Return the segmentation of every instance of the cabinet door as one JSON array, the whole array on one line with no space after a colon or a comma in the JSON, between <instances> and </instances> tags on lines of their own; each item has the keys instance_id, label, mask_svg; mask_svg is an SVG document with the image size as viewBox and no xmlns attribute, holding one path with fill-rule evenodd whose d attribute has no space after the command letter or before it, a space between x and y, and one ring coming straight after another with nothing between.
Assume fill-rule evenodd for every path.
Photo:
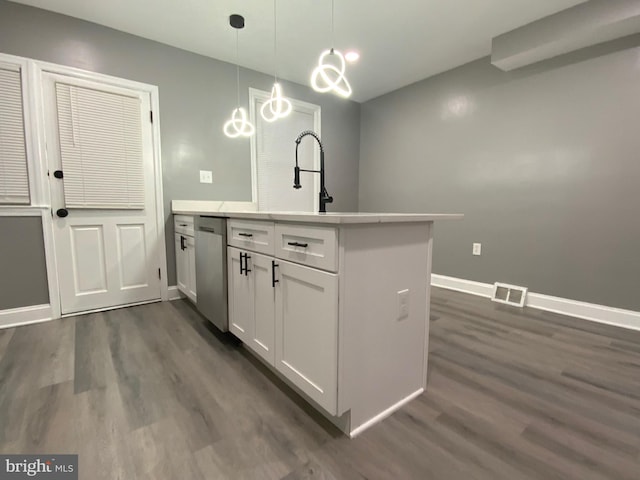
<instances>
[{"instance_id":1,"label":"cabinet door","mask_svg":"<svg viewBox=\"0 0 640 480\"><path fill-rule=\"evenodd\" d=\"M337 414L337 366L338 354L337 349L338 333L338 279L336 275L279 260L279 282L276 289L276 368L286 377L329 413L333 415Z\"/></svg>"},{"instance_id":2,"label":"cabinet door","mask_svg":"<svg viewBox=\"0 0 640 480\"><path fill-rule=\"evenodd\" d=\"M186 237L184 235L176 234L175 239L176 266L177 282L177 287L183 294L188 296L189 288L188 286L189 282L189 267L188 256L186 248Z\"/></svg>"},{"instance_id":3,"label":"cabinet door","mask_svg":"<svg viewBox=\"0 0 640 480\"><path fill-rule=\"evenodd\" d=\"M252 271L248 274L254 276L254 286L255 290L254 305L254 323L251 341L248 346L267 361L271 365L275 365L275 353L274 349L275 333L275 292L277 283L273 283L273 270L275 262L273 257L253 253L249 253L251 258L249 261Z\"/></svg>"},{"instance_id":4,"label":"cabinet door","mask_svg":"<svg viewBox=\"0 0 640 480\"><path fill-rule=\"evenodd\" d=\"M193 237L186 237L186 241L187 247L186 251L187 255L187 260L189 271L187 290L187 296L195 303L197 300L196 291L196 279L195 240Z\"/></svg>"},{"instance_id":5,"label":"cabinet door","mask_svg":"<svg viewBox=\"0 0 640 480\"><path fill-rule=\"evenodd\" d=\"M228 267L228 295L229 317L229 330L236 336L246 344L250 343L253 335L252 328L254 320L254 276L241 271L241 264L244 269L244 260L241 261L241 255L247 253L232 247L228 247L227 259ZM252 270L251 259L247 261L250 270Z\"/></svg>"}]
</instances>

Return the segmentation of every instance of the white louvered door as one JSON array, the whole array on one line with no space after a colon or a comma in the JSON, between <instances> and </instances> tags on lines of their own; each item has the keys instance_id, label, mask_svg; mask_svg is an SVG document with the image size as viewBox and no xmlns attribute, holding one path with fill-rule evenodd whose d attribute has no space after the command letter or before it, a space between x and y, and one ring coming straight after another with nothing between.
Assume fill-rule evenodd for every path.
<instances>
[{"instance_id":1,"label":"white louvered door","mask_svg":"<svg viewBox=\"0 0 640 480\"><path fill-rule=\"evenodd\" d=\"M160 299L159 260L164 253L159 251L158 230L156 223L155 178L149 94L55 74L44 74L44 87L47 154L50 172L56 257L62 312L66 314L118 306ZM62 171L62 178L56 178L55 171Z\"/></svg>"},{"instance_id":2,"label":"white louvered door","mask_svg":"<svg viewBox=\"0 0 640 480\"><path fill-rule=\"evenodd\" d=\"M22 84L21 77L22 73L20 65L11 64L0 62L0 204L29 204L30 200L26 150Z\"/></svg>"}]
</instances>

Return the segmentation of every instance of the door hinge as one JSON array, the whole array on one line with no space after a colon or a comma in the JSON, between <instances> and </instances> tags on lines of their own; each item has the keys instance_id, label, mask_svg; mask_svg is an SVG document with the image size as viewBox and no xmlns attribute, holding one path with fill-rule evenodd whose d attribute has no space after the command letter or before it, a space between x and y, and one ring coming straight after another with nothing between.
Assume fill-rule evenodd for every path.
<instances>
[{"instance_id":1,"label":"door hinge","mask_svg":"<svg viewBox=\"0 0 640 480\"><path fill-rule=\"evenodd\" d=\"M160 280L161 278L161 270L162 269L158 268L158 274Z\"/></svg>"},{"instance_id":2,"label":"door hinge","mask_svg":"<svg viewBox=\"0 0 640 480\"><path fill-rule=\"evenodd\" d=\"M150 111L150 120L152 124L153 122L153 111Z\"/></svg>"}]
</instances>

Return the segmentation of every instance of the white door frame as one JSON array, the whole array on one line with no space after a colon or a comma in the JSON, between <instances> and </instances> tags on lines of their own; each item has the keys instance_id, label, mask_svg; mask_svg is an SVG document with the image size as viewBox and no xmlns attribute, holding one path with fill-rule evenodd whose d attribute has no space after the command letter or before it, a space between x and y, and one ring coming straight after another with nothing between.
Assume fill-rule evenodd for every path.
<instances>
[{"instance_id":1,"label":"white door frame","mask_svg":"<svg viewBox=\"0 0 640 480\"><path fill-rule=\"evenodd\" d=\"M43 203L51 209L51 194L48 178L49 165L46 153L45 132L45 119L43 77L43 72L65 75L70 77L100 82L108 85L141 91L150 95L151 107L153 114L152 132L155 181L156 222L158 247L162 254L160 259L161 281L161 301L169 300L168 287L165 230L164 201L162 183L162 176L159 111L159 94L157 86L142 83L74 68L45 62L29 60L30 72L30 86L33 90L33 107L36 113L33 124L36 132L35 138L38 143L34 159L41 167L39 183L40 189L44 194ZM52 215L43 214L43 221L44 240L47 263L47 272L49 280L49 294L53 318L61 318L60 292L57 274L57 262L54 245L54 227Z\"/></svg>"},{"instance_id":2,"label":"white door frame","mask_svg":"<svg viewBox=\"0 0 640 480\"><path fill-rule=\"evenodd\" d=\"M256 127L256 134L252 135L250 139L251 159L252 202L258 206L258 196L257 139L257 123L256 112L257 102L260 100L266 101L271 97L271 93L261 90L253 88L249 88L249 114L251 123ZM298 107L313 115L314 131L321 137L321 107L317 105L288 97L294 108ZM319 207L319 202L320 180L318 175L314 175L313 187L314 189L314 211L318 211ZM320 170L320 153L318 148L314 148L314 170ZM292 156L292 172L295 165L294 159ZM292 145L296 139L291 139Z\"/></svg>"}]
</instances>

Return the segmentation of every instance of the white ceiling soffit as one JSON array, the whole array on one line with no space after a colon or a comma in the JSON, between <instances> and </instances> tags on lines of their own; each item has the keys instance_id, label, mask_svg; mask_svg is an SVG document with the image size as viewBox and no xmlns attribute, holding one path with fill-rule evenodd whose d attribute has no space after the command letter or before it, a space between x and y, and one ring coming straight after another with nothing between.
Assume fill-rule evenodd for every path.
<instances>
[{"instance_id":1,"label":"white ceiling soffit","mask_svg":"<svg viewBox=\"0 0 640 480\"><path fill-rule=\"evenodd\" d=\"M492 38L544 17L581 3L586 0L407 0L391 2L359 0L335 0L335 47L340 50L357 49L362 54L359 63L347 67L347 76L353 88L353 99L361 102L490 54ZM76 17L149 39L228 62L235 63L235 33L228 24L228 16L234 12L246 17L246 27L240 34L240 66L271 74L274 69L273 43L273 5L269 0L132 0L15 0L21 3ZM331 46L330 23L331 0L278 0L278 73L281 78L308 85L311 72L321 51Z\"/></svg>"},{"instance_id":2,"label":"white ceiling soffit","mask_svg":"<svg viewBox=\"0 0 640 480\"><path fill-rule=\"evenodd\" d=\"M560 12L499 36L493 40L492 53L492 64L506 71L515 69L587 47L640 32L640 2L636 0L594 0Z\"/></svg>"}]
</instances>

